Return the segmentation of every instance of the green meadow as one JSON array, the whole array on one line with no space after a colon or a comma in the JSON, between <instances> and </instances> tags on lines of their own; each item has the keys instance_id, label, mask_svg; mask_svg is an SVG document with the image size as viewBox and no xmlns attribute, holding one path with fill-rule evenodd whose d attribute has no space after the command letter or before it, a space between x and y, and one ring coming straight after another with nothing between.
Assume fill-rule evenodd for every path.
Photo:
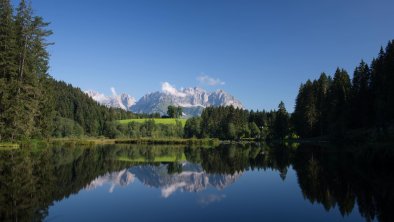
<instances>
[{"instance_id":1,"label":"green meadow","mask_svg":"<svg viewBox=\"0 0 394 222\"><path fill-rule=\"evenodd\" d=\"M148 120L154 120L156 124L162 124L171 125L175 125L177 120L181 122L183 127L188 119L177 118L179 119L173 118L142 118L140 119L129 119L119 120L116 122L118 122L122 124L127 124L131 122L143 123Z\"/></svg>"},{"instance_id":2,"label":"green meadow","mask_svg":"<svg viewBox=\"0 0 394 222\"><path fill-rule=\"evenodd\" d=\"M3 142L2 144L0 141L0 150L8 150L17 149L19 148L19 144L11 143L7 143Z\"/></svg>"}]
</instances>

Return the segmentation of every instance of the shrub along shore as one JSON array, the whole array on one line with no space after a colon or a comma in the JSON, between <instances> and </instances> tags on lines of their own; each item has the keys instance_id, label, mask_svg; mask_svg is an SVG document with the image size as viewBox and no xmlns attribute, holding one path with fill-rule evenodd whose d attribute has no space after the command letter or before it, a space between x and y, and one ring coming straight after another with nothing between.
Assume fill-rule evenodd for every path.
<instances>
[{"instance_id":1,"label":"shrub along shore","mask_svg":"<svg viewBox=\"0 0 394 222\"><path fill-rule=\"evenodd\" d=\"M218 139L199 139L193 138L189 139L177 138L142 138L122 139L118 139L96 138L62 138L60 139L53 139L49 140L49 144L57 144L80 145L88 145L111 144L146 144L169 145L209 145L213 146L218 145L223 142Z\"/></svg>"},{"instance_id":2,"label":"shrub along shore","mask_svg":"<svg viewBox=\"0 0 394 222\"><path fill-rule=\"evenodd\" d=\"M176 144L193 145L208 145L213 146L218 145L222 142L218 139L199 139L193 138L189 139L177 138L137 138L135 139L119 139L115 140L115 144L153 144L164 145L171 144L178 145Z\"/></svg>"},{"instance_id":3,"label":"shrub along shore","mask_svg":"<svg viewBox=\"0 0 394 222\"><path fill-rule=\"evenodd\" d=\"M13 143L0 143L0 150L6 150L15 149L19 148L19 144Z\"/></svg>"},{"instance_id":4,"label":"shrub along shore","mask_svg":"<svg viewBox=\"0 0 394 222\"><path fill-rule=\"evenodd\" d=\"M206 138L202 139L192 138L151 138L125 138L119 139L97 138L54 138L46 140L35 140L23 141L19 143L0 143L0 150L16 149L22 147L44 147L50 145L82 146L86 145L89 146L93 145L110 144L141 144L164 145L185 145L208 146L217 146L221 144L236 143L253 143L258 141L249 139L249 140L232 141L228 140L222 140L215 138Z\"/></svg>"}]
</instances>

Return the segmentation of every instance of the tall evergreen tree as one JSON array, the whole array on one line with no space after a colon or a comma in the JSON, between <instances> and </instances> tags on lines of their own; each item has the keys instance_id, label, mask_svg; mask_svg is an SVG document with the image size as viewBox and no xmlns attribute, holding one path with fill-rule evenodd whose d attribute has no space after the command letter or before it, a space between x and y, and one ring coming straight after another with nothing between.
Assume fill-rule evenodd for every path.
<instances>
[{"instance_id":1,"label":"tall evergreen tree","mask_svg":"<svg viewBox=\"0 0 394 222\"><path fill-rule=\"evenodd\" d=\"M386 92L388 91L387 81L387 77L385 73L384 66L384 62L385 54L383 48L381 48L378 57L372 61L371 68L371 86L373 94L374 100L375 125L379 129L387 129L387 120L389 115L387 111L387 96Z\"/></svg>"},{"instance_id":2,"label":"tall evergreen tree","mask_svg":"<svg viewBox=\"0 0 394 222\"><path fill-rule=\"evenodd\" d=\"M289 132L289 115L287 111L283 102L281 101L278 107L278 109L276 113L276 118L274 124L274 137L278 139L284 139L287 135Z\"/></svg>"},{"instance_id":3,"label":"tall evergreen tree","mask_svg":"<svg viewBox=\"0 0 394 222\"><path fill-rule=\"evenodd\" d=\"M317 104L316 97L315 93L316 93L315 87L316 83L312 83L309 79L305 84L301 85L296 101L295 111L292 119L293 119L294 124L297 131L302 137L310 137L314 136L314 134L318 120L318 111L316 106Z\"/></svg>"},{"instance_id":4,"label":"tall evergreen tree","mask_svg":"<svg viewBox=\"0 0 394 222\"><path fill-rule=\"evenodd\" d=\"M371 75L370 70L367 64L363 61L361 61L360 65L355 69L354 74L352 81L351 100L351 108L350 110L351 128L371 127L374 115L373 114L373 101L372 92L370 87L371 83Z\"/></svg>"},{"instance_id":5,"label":"tall evergreen tree","mask_svg":"<svg viewBox=\"0 0 394 222\"><path fill-rule=\"evenodd\" d=\"M31 66L33 65L32 56L30 52L31 47L32 25L32 11L30 6L23 0L22 0L19 5L15 19L15 23L14 27L16 31L16 46L17 54L16 61L18 69L17 70L17 76L11 79L9 86L9 91L13 99L12 103L10 103L6 114L10 121L10 140L29 137L34 131L34 118L38 111L38 102L35 97L38 93L38 83L37 78L32 71Z\"/></svg>"},{"instance_id":6,"label":"tall evergreen tree","mask_svg":"<svg viewBox=\"0 0 394 222\"><path fill-rule=\"evenodd\" d=\"M54 109L53 90L50 77L48 73L49 65L49 54L46 49L51 43L46 43L46 38L52 34L52 31L47 29L48 23L43 21L42 17L34 16L32 24L33 28L32 39L32 47L31 52L33 56L33 60L32 69L34 73L38 79L38 91L36 97L38 101L38 113L35 117L35 124L37 129L35 133L37 135L48 137L52 131L53 125L52 125L54 118Z\"/></svg>"},{"instance_id":7,"label":"tall evergreen tree","mask_svg":"<svg viewBox=\"0 0 394 222\"><path fill-rule=\"evenodd\" d=\"M48 135L51 130L50 124L53 109L48 101L50 99L48 80L48 56L45 39L51 32L44 29L49 24L44 22L41 17L34 17L32 12L31 5L24 0L22 0L17 8L15 17L12 16L12 8L9 1L1 0L1 34L2 49L1 80L0 84L5 85L5 89L1 96L1 111L0 124L7 126L2 133L6 138L13 140L16 139L28 138L34 135Z\"/></svg>"},{"instance_id":8,"label":"tall evergreen tree","mask_svg":"<svg viewBox=\"0 0 394 222\"><path fill-rule=\"evenodd\" d=\"M167 109L167 115L172 118L178 118L182 116L182 107L178 106L169 105Z\"/></svg>"},{"instance_id":9,"label":"tall evergreen tree","mask_svg":"<svg viewBox=\"0 0 394 222\"><path fill-rule=\"evenodd\" d=\"M185 136L185 137L189 138L194 137L200 137L201 135L201 118L199 117L192 117L187 120L184 128Z\"/></svg>"},{"instance_id":10,"label":"tall evergreen tree","mask_svg":"<svg viewBox=\"0 0 394 222\"><path fill-rule=\"evenodd\" d=\"M332 85L330 88L328 97L329 111L330 133L335 136L343 136L348 126L349 122L348 117L349 119L349 115L350 95L351 85L350 78L347 72L343 69L337 68L333 80Z\"/></svg>"},{"instance_id":11,"label":"tall evergreen tree","mask_svg":"<svg viewBox=\"0 0 394 222\"><path fill-rule=\"evenodd\" d=\"M7 111L9 107L12 102L12 95L10 92L10 86L15 78L17 74L16 54L15 36L13 16L13 10L11 4L9 0L0 0L0 90L0 140L5 137L6 137L9 132L8 127L10 123L9 119L11 114Z\"/></svg>"},{"instance_id":12,"label":"tall evergreen tree","mask_svg":"<svg viewBox=\"0 0 394 222\"><path fill-rule=\"evenodd\" d=\"M7 81L16 76L16 65L15 61L16 49L16 39L14 27L13 13L13 9L9 0L0 0L0 59L0 79Z\"/></svg>"},{"instance_id":13,"label":"tall evergreen tree","mask_svg":"<svg viewBox=\"0 0 394 222\"><path fill-rule=\"evenodd\" d=\"M386 85L387 85L387 90L388 115L389 113L388 120L389 124L392 125L394 122L394 70L394 40L392 40L388 42L385 52L384 63L384 68L387 81Z\"/></svg>"},{"instance_id":14,"label":"tall evergreen tree","mask_svg":"<svg viewBox=\"0 0 394 222\"><path fill-rule=\"evenodd\" d=\"M324 73L322 73L317 81L316 90L316 106L318 119L317 124L318 131L317 135L322 136L320 135L324 135L327 133L328 123L328 110L327 97L328 93L331 83L331 77L329 77Z\"/></svg>"}]
</instances>

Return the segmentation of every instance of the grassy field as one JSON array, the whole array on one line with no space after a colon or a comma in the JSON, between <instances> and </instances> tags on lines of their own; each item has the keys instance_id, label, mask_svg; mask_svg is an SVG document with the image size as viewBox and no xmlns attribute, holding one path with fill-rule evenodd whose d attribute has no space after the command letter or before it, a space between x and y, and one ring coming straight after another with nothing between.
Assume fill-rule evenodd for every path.
<instances>
[{"instance_id":1,"label":"grassy field","mask_svg":"<svg viewBox=\"0 0 394 222\"><path fill-rule=\"evenodd\" d=\"M8 143L0 142L0 150L10 150L19 148L19 144L12 143Z\"/></svg>"},{"instance_id":2,"label":"grassy field","mask_svg":"<svg viewBox=\"0 0 394 222\"><path fill-rule=\"evenodd\" d=\"M178 119L172 118L153 118L156 124L160 124L175 125L177 120L181 121L182 125L184 126L186 122L186 119L181 119L183 118ZM141 119L128 119L120 120L116 121L122 124L127 124L131 122L143 123L148 120L152 120L148 118L143 118Z\"/></svg>"},{"instance_id":3,"label":"grassy field","mask_svg":"<svg viewBox=\"0 0 394 222\"><path fill-rule=\"evenodd\" d=\"M65 145L63 144L70 145L90 145L109 144L115 144L115 140L114 139L102 138L54 138L49 141L52 144L56 144Z\"/></svg>"}]
</instances>

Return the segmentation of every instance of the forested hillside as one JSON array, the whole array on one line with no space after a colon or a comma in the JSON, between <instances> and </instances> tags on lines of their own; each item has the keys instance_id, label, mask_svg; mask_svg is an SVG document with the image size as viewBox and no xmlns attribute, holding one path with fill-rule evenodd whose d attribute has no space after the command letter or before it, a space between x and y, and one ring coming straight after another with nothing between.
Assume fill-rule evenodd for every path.
<instances>
[{"instance_id":1,"label":"forested hillside","mask_svg":"<svg viewBox=\"0 0 394 222\"><path fill-rule=\"evenodd\" d=\"M250 138L263 140L270 139L283 139L288 136L292 136L290 128L290 116L285 107L284 103L282 102L278 105L278 110L268 111L250 111L229 106L225 107L209 107L205 109L200 117L194 117L187 120L185 127L185 137L210 138L218 138L226 140L236 140L244 138Z\"/></svg>"},{"instance_id":2,"label":"forested hillside","mask_svg":"<svg viewBox=\"0 0 394 222\"><path fill-rule=\"evenodd\" d=\"M48 23L38 16L34 15L31 6L24 0L14 9L9 0L0 0L0 141L13 141L34 138L81 136L132 137L151 137L155 136L178 137L218 138L232 140L244 138L269 139L304 138L331 136L345 139L347 132L361 129L365 132L378 132L374 135L387 137L393 124L394 114L394 41L390 41L385 49L381 49L377 58L372 61L370 65L363 61L355 68L353 78L350 77L346 70L338 68L333 77L322 72L318 80L308 80L301 85L296 100L294 113L290 115L285 109L285 105L281 102L276 111L255 112L231 107L206 107L200 117L195 117L188 120L183 131L181 124L175 127L163 126L156 126L154 120L141 124L120 125L115 120L150 116L142 114L137 115L117 108L110 108L100 105L79 89L61 81L54 80L48 73L49 55L47 48L50 44L47 39L52 33L48 28Z\"/></svg>"},{"instance_id":3,"label":"forested hillside","mask_svg":"<svg viewBox=\"0 0 394 222\"><path fill-rule=\"evenodd\" d=\"M378 57L373 60L370 65L363 61L355 68L352 80L346 70L337 68L333 78L323 72L317 80L309 80L300 86L299 93L296 99L295 111L292 116L292 121L296 131L301 137L314 137L328 135L339 137L344 137L346 132L357 129L375 129L379 136L387 136L389 128L393 125L394 114L394 41L389 41L385 49L381 48Z\"/></svg>"},{"instance_id":4,"label":"forested hillside","mask_svg":"<svg viewBox=\"0 0 394 222\"><path fill-rule=\"evenodd\" d=\"M133 118L138 116L118 108L109 108L99 104L88 96L82 90L64 82L52 80L49 87L53 89L53 93L55 114L53 132L52 136L58 137L73 136L79 136L85 134L91 136L107 135L109 132L114 120Z\"/></svg>"},{"instance_id":5,"label":"forested hillside","mask_svg":"<svg viewBox=\"0 0 394 222\"><path fill-rule=\"evenodd\" d=\"M53 136L79 136L84 134L93 136L104 135L110 127L113 120L125 118L132 118L136 116L120 109L107 108L98 104L79 89L63 82L52 79L48 72L49 67L48 63L49 57L47 48L50 44L46 40L52 32L47 29L48 23L44 22L42 18L33 14L31 6L22 0L15 11L8 0L0 0L0 110L0 140L7 140L11 141L32 138L45 138Z\"/></svg>"},{"instance_id":6,"label":"forested hillside","mask_svg":"<svg viewBox=\"0 0 394 222\"><path fill-rule=\"evenodd\" d=\"M48 60L49 56L46 48L49 44L44 40L52 33L46 29L48 23L44 22L42 18L32 14L32 9L25 1L21 1L14 14L13 9L8 0L0 0L0 55L1 59L0 68L0 130L1 139L8 139L12 140L39 135L49 135L51 126L52 107L49 106L50 102L50 89L45 87L49 79L48 72Z\"/></svg>"},{"instance_id":7,"label":"forested hillside","mask_svg":"<svg viewBox=\"0 0 394 222\"><path fill-rule=\"evenodd\" d=\"M374 140L385 140L392 137L392 129L394 117L394 41L389 41L385 49L381 48L378 57L372 61L370 66L363 61L355 68L353 78L350 77L346 70L338 68L332 78L323 72L317 80L308 80L301 85L296 99L295 110L291 115L288 114L283 103L279 105L277 111L269 111L256 112L228 107L221 107L217 108L209 107L204 110L201 117L192 118L187 121L185 128L185 137L214 137L224 139L237 139L247 137L270 139L328 137L336 140L349 138L349 134L358 134L358 140L364 140L368 138Z\"/></svg>"}]
</instances>

